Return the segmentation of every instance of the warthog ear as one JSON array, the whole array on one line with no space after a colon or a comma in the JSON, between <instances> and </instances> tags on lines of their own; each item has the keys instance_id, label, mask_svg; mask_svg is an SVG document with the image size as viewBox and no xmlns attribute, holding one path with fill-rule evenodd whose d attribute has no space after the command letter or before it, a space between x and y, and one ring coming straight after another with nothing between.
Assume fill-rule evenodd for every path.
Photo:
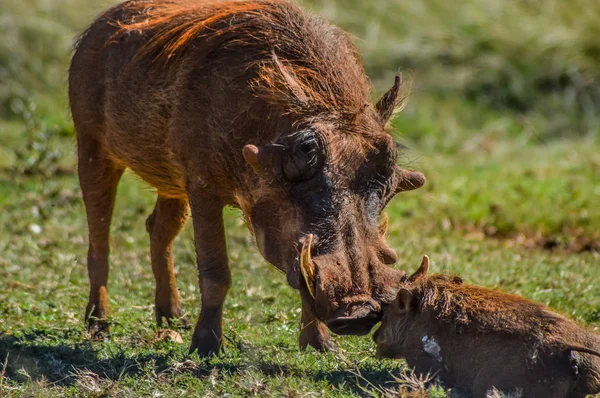
<instances>
[{"instance_id":1,"label":"warthog ear","mask_svg":"<svg viewBox=\"0 0 600 398\"><path fill-rule=\"evenodd\" d=\"M400 95L403 84L402 74L400 74L395 77L395 82L392 88L387 92L381 98L376 105L376 109L380 116L383 123L387 124L394 113L399 111L403 108L405 96Z\"/></svg>"},{"instance_id":2,"label":"warthog ear","mask_svg":"<svg viewBox=\"0 0 600 398\"><path fill-rule=\"evenodd\" d=\"M413 190L417 189L424 185L426 179L424 175L420 172L411 170L406 170L396 166L395 175L397 183L396 188L396 193Z\"/></svg>"},{"instance_id":3,"label":"warthog ear","mask_svg":"<svg viewBox=\"0 0 600 398\"><path fill-rule=\"evenodd\" d=\"M413 295L408 289L404 288L400 289L400 290L397 295L397 301L400 309L406 311L410 311L413 299Z\"/></svg>"},{"instance_id":4,"label":"warthog ear","mask_svg":"<svg viewBox=\"0 0 600 398\"><path fill-rule=\"evenodd\" d=\"M273 51L272 55L272 59L273 63L277 70L280 74L283 79L291 97L298 103L306 105L309 101L308 97L302 88L296 77L294 73L291 69L286 67L279 59L277 55Z\"/></svg>"},{"instance_id":5,"label":"warthog ear","mask_svg":"<svg viewBox=\"0 0 600 398\"><path fill-rule=\"evenodd\" d=\"M408 278L408 281L412 283L424 278L425 278L429 269L430 263L429 257L425 254L420 265L416 272Z\"/></svg>"}]
</instances>

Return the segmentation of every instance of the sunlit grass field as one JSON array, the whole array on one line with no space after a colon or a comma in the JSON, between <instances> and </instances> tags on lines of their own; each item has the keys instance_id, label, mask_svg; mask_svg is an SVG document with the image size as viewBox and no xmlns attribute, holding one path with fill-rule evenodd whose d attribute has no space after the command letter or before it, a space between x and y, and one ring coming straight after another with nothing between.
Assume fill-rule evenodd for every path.
<instances>
[{"instance_id":1,"label":"sunlit grass field","mask_svg":"<svg viewBox=\"0 0 600 398\"><path fill-rule=\"evenodd\" d=\"M459 274L465 281L517 293L550 306L595 330L600 328L600 84L600 4L592 0L500 2L489 0L467 0L456 6L441 0L417 2L389 1L312 0L302 4L352 31L378 93L390 86L393 74L400 69L412 78L413 90L408 107L394 120L395 135L409 148L400 156L402 165L424 171L429 180L422 189L397 196L389 206L390 225L389 242L399 253L398 269L415 270L423 254L430 255L434 272ZM66 71L73 39L109 2L91 5L83 0L6 0L0 7L0 285L0 396L38 397L227 396L384 396L447 397L456 393L417 380L402 361L377 360L371 337L335 337L336 353L300 352L297 342L300 313L300 298L286 283L285 277L262 259L237 210L227 209L226 220L233 286L226 302L224 327L227 340L224 355L207 361L187 354L191 332L182 330L183 344L157 337L153 308L154 286L144 221L153 208L155 193L132 174L126 175L120 185L112 228L110 289L113 332L110 339L96 344L85 339L82 319L88 292L86 264L87 224L75 171L75 142L66 99ZM184 312L195 319L200 303L190 222L178 239L174 249Z\"/></svg>"}]
</instances>

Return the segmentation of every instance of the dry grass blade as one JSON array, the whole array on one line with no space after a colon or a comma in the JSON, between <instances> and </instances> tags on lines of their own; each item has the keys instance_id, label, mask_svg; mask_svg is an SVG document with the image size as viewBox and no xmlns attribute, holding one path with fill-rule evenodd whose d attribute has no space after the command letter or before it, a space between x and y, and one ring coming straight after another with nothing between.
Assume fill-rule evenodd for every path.
<instances>
[{"instance_id":1,"label":"dry grass blade","mask_svg":"<svg viewBox=\"0 0 600 398\"><path fill-rule=\"evenodd\" d=\"M499 391L495 388L487 392L487 398L519 398L523 397L523 395L522 390L521 390L517 388L512 392L508 393L504 393Z\"/></svg>"},{"instance_id":2,"label":"dry grass blade","mask_svg":"<svg viewBox=\"0 0 600 398\"><path fill-rule=\"evenodd\" d=\"M404 372L394 377L394 381L397 383L397 387L394 389L389 388L385 390L385 396L397 396L415 398L422 398L429 397L429 384L434 380L435 376L430 374L421 375L411 372Z\"/></svg>"},{"instance_id":3,"label":"dry grass blade","mask_svg":"<svg viewBox=\"0 0 600 398\"><path fill-rule=\"evenodd\" d=\"M0 387L4 386L3 385L4 377L6 373L7 366L8 364L9 352L8 352L5 359L2 369L2 370L0 373Z\"/></svg>"}]
</instances>

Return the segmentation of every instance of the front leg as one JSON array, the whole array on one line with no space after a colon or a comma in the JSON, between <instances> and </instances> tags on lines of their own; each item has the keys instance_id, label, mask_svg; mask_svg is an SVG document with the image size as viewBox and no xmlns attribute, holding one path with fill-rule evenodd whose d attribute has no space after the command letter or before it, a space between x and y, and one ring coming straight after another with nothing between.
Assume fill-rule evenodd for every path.
<instances>
[{"instance_id":1,"label":"front leg","mask_svg":"<svg viewBox=\"0 0 600 398\"><path fill-rule=\"evenodd\" d=\"M335 351L335 346L331 340L327 327L322 321L318 319L314 311L312 302L306 297L304 292L301 293L302 301L301 330L300 333L299 342L301 350L305 350L309 345L318 351Z\"/></svg>"},{"instance_id":2,"label":"front leg","mask_svg":"<svg viewBox=\"0 0 600 398\"><path fill-rule=\"evenodd\" d=\"M198 351L200 358L218 354L222 346L223 335L222 326L222 314L224 301L231 284L231 276L228 262L222 213L223 203L200 189L189 191L189 199L193 223L200 291L201 291L201 309L199 318L192 337L190 352Z\"/></svg>"}]
</instances>

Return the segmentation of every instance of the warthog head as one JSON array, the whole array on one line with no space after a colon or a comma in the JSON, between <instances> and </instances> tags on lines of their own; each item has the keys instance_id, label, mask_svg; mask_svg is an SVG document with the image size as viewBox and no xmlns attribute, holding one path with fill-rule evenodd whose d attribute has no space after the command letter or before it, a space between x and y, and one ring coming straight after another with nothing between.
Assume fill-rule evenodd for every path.
<instances>
[{"instance_id":1,"label":"warthog head","mask_svg":"<svg viewBox=\"0 0 600 398\"><path fill-rule=\"evenodd\" d=\"M385 129L393 110L397 106L401 83L399 76L394 86L375 106L369 104L345 126L325 118L316 117L293 124L293 131L282 135L273 143L260 147L248 144L243 151L244 158L260 177L262 187L251 208L244 209L254 231L260 251L267 260L286 272L290 286L300 290L305 304L311 305L314 312L336 334L367 334L380 319L381 305L394 299L397 287L404 273L388 267L397 261L397 255L386 243L384 236L388 221L383 211L386 205L397 193L418 188L424 184L425 178L421 173L402 169L396 165L398 152L397 145Z\"/></svg>"}]
</instances>

